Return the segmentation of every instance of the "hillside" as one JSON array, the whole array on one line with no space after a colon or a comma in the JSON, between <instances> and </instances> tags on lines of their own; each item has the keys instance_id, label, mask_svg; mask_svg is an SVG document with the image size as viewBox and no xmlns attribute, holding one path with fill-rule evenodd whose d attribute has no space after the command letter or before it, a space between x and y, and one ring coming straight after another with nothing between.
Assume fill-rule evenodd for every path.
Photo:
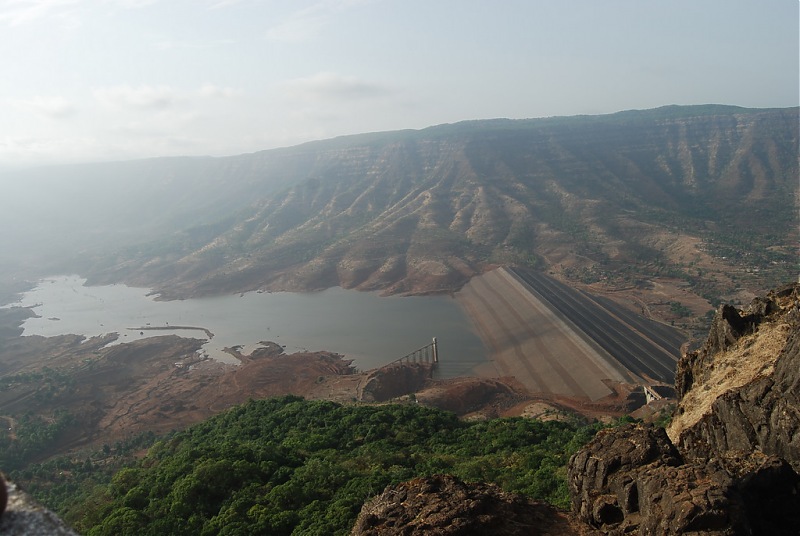
<instances>
[{"instance_id":1,"label":"hillside","mask_svg":"<svg viewBox=\"0 0 800 536\"><path fill-rule=\"evenodd\" d=\"M653 315L674 320L704 314L720 300L747 301L758 291L788 279L793 270L796 238L798 109L757 110L717 106L663 108L599 116L522 120L475 121L425 129L339 138L245 157L253 168L244 184L232 176L219 203L228 208L227 219L170 233L168 225L155 239L83 259L75 265L96 282L124 280L157 288L170 298L265 289L306 290L336 286L397 293L451 292L491 265L516 264L551 271L560 278L601 291L622 291L656 309ZM211 199L193 203L204 216ZM263 184L284 185L269 193Z\"/></svg>"},{"instance_id":2,"label":"hillside","mask_svg":"<svg viewBox=\"0 0 800 536\"><path fill-rule=\"evenodd\" d=\"M347 534L364 500L390 485L418 476L446 472L470 479L496 482L507 489L565 505L567 501L563 467L571 453L592 436L597 428L576 422L543 422L519 418L467 423L452 414L418 405L343 406L329 402L309 402L293 396L248 402L154 444L142 461L120 471L102 486L91 486L97 477L82 464L59 461L74 477L55 476L36 483L38 492L60 502L63 515L79 531L90 535L201 534Z\"/></svg>"}]
</instances>

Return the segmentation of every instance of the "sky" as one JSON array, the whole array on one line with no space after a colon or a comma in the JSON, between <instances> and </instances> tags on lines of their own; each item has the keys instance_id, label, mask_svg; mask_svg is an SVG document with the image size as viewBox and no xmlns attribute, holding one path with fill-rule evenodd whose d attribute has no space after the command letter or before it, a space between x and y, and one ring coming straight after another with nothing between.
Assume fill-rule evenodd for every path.
<instances>
[{"instance_id":1,"label":"sky","mask_svg":"<svg viewBox=\"0 0 800 536\"><path fill-rule=\"evenodd\" d=\"M356 133L423 127L472 119L523 118L605 113L675 104L721 103L749 107L786 107L799 105L799 0L198 0L0 0L0 168L36 165L186 155L233 155Z\"/></svg>"}]
</instances>

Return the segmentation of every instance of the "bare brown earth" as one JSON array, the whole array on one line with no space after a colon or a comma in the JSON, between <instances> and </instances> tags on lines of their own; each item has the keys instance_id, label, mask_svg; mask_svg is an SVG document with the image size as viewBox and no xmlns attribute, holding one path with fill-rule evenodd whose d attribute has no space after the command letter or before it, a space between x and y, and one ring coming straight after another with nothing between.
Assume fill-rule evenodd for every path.
<instances>
[{"instance_id":1,"label":"bare brown earth","mask_svg":"<svg viewBox=\"0 0 800 536\"><path fill-rule=\"evenodd\" d=\"M268 344L247 357L232 351L242 361L240 366L227 365L211 359L201 359L196 352L204 341L173 336L162 336L104 348L113 337L94 338L82 342L80 336L19 338L12 348L4 348L5 365L14 369L4 375L11 380L10 385L0 391L0 415L10 419L23 412L32 412L49 419L60 409L78 417L78 423L55 450L64 450L90 444L112 443L143 431L164 432L201 421L225 409L250 399L289 394L312 394L331 378L329 390L332 399L344 400L346 392L352 391L354 396L357 382L347 381L354 372L349 363L336 353L320 352L285 355L279 345ZM62 374L54 379L26 381L26 374L42 371L43 365ZM45 362L34 358L38 355L49 355Z\"/></svg>"},{"instance_id":2,"label":"bare brown earth","mask_svg":"<svg viewBox=\"0 0 800 536\"><path fill-rule=\"evenodd\" d=\"M278 345L271 343L249 355L230 350L242 363L238 366L198 358L196 352L203 341L172 336L162 336L104 348L113 336L82 341L76 335L50 338L23 337L3 353L13 370L6 372L5 377L19 379L0 391L0 418L14 430L15 416L29 412L51 421L58 411L65 410L78 418L58 443L40 455L40 459L89 446L109 445L147 431L161 433L183 428L250 399L291 394L346 403L378 403L390 400L440 407L470 418L518 415L559 418L576 409L582 409L590 416L627 413L624 392L587 406L585 401L547 395L534 396L513 378L461 378L446 380L431 380L429 365L419 364L394 365L358 374L342 356L327 352L285 354ZM49 370L62 372L69 380L24 381L25 374L42 370L42 361L29 359L37 355L49 355L45 362Z\"/></svg>"},{"instance_id":3,"label":"bare brown earth","mask_svg":"<svg viewBox=\"0 0 800 536\"><path fill-rule=\"evenodd\" d=\"M379 403L389 401L419 403L448 410L470 419L520 415L542 419L560 419L577 412L594 419L626 414L643 405L642 379L605 352L507 270L497 269L474 279L454 296L471 317L490 351L490 360L470 377L436 380L430 363L395 364L358 373L343 356L327 352L285 354L276 343L265 342L249 355L235 347L227 351L240 362L239 366L200 357L197 352L203 341L170 335L154 337L130 343L106 346L116 340L116 334L84 340L77 335L48 338L14 336L14 325L25 318L25 310L5 310L7 335L0 343L0 379L6 382L0 390L0 418L9 424L9 437L15 438L15 418L27 411L54 421L58 410L66 410L78 420L45 456L90 445L110 444L148 430L159 434L195 423L249 399L291 394L346 403Z\"/></svg>"}]
</instances>

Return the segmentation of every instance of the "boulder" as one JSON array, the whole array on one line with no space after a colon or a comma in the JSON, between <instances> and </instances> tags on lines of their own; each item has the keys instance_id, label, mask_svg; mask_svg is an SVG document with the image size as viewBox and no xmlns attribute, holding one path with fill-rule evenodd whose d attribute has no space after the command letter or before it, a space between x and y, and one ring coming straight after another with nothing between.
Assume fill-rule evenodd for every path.
<instances>
[{"instance_id":1,"label":"boulder","mask_svg":"<svg viewBox=\"0 0 800 536\"><path fill-rule=\"evenodd\" d=\"M726 534L725 529L736 523L726 515L728 504L725 493L730 486L729 478L698 465L686 465L663 429L636 425L627 425L621 428L600 432L589 445L574 455L570 461L568 474L573 511L580 519L606 533L626 533L632 531L646 531L651 534L681 534L700 525L719 534Z\"/></svg>"},{"instance_id":2,"label":"boulder","mask_svg":"<svg viewBox=\"0 0 800 536\"><path fill-rule=\"evenodd\" d=\"M748 534L790 534L800 523L800 476L782 459L760 453L732 453L726 458L686 462L670 441L664 430L642 425L630 425L602 432L592 442L572 457L569 467L569 481L573 511L578 518L606 534L626 534L630 533L676 535L686 534L725 535Z\"/></svg>"},{"instance_id":3,"label":"boulder","mask_svg":"<svg viewBox=\"0 0 800 536\"><path fill-rule=\"evenodd\" d=\"M5 511L0 518L0 534L7 536L79 536L68 527L56 514L40 505L11 482L6 482L3 488L7 494L8 503Z\"/></svg>"},{"instance_id":4,"label":"boulder","mask_svg":"<svg viewBox=\"0 0 800 536\"><path fill-rule=\"evenodd\" d=\"M451 476L434 476L416 479L386 488L383 493L368 502L363 506L351 534L355 536L416 536L455 536L480 535L486 536L593 535L597 532L574 521L565 513L548 504L520 495L508 493L491 484L467 484Z\"/></svg>"},{"instance_id":5,"label":"boulder","mask_svg":"<svg viewBox=\"0 0 800 536\"><path fill-rule=\"evenodd\" d=\"M358 400L366 402L383 402L401 396L416 392L424 386L432 376L434 365L430 363L393 363L370 372L358 391Z\"/></svg>"}]
</instances>

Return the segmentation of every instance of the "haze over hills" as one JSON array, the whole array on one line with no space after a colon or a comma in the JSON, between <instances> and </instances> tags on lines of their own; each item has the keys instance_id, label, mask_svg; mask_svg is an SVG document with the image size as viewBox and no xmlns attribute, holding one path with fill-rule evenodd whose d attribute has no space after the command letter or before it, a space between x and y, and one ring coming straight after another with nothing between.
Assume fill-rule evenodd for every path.
<instances>
[{"instance_id":1,"label":"haze over hills","mask_svg":"<svg viewBox=\"0 0 800 536\"><path fill-rule=\"evenodd\" d=\"M696 300L692 314L700 315L707 300L744 300L755 291L792 277L796 269L798 170L798 109L755 109L710 105L676 106L606 115L524 120L471 121L419 130L358 135L228 158L181 158L49 168L16 173L23 190L36 183L35 201L28 205L6 196L4 227L16 230L3 238L5 251L59 243L61 266L88 275L93 282L125 281L155 287L168 298L264 289L307 290L336 286L397 293L451 292L474 275L497 264L516 264L549 271L566 280L607 290L652 289L654 277L687 285Z\"/></svg>"},{"instance_id":2,"label":"haze over hills","mask_svg":"<svg viewBox=\"0 0 800 536\"><path fill-rule=\"evenodd\" d=\"M0 177L5 177L6 193L0 200L0 220L11 233L4 233L0 240L6 251L38 253L55 247L61 256L99 246L106 247L112 242L118 245L150 239L155 232L167 233L219 220L239 209L246 200L270 194L288 186L286 181L303 172L304 162L298 159L290 162L276 158L266 158L265 152L226 158L196 157L159 158L121 162L107 162L0 171Z\"/></svg>"}]
</instances>

